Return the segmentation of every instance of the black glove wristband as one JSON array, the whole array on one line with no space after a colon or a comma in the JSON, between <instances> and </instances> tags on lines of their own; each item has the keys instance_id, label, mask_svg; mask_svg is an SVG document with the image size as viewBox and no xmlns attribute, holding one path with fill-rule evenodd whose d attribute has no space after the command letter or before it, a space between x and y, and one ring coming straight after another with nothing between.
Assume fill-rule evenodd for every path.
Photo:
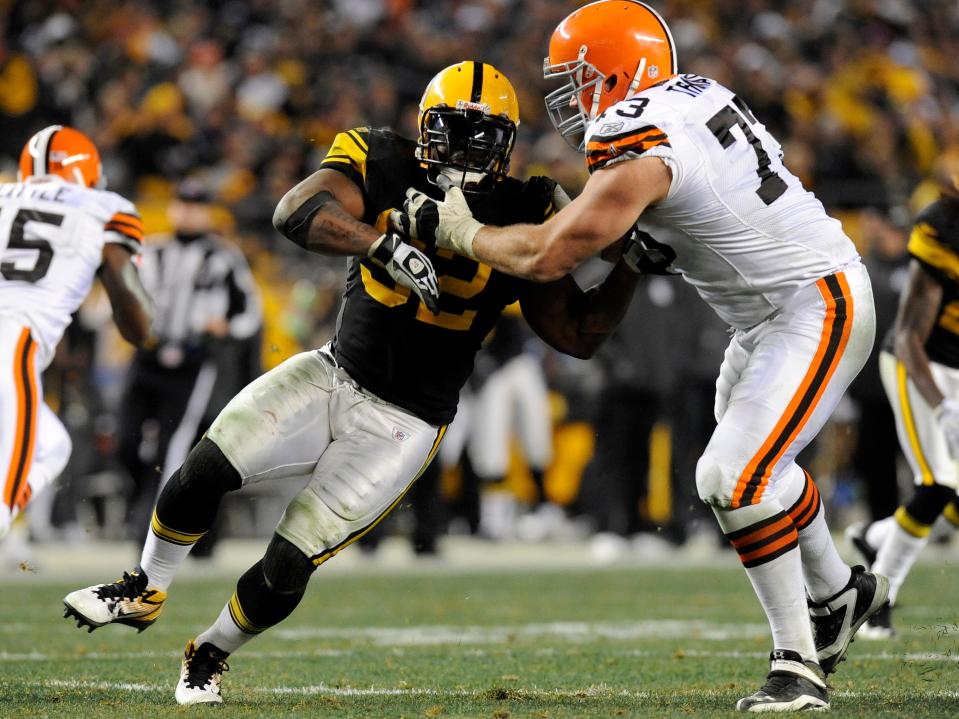
<instances>
[{"instance_id":1,"label":"black glove wristband","mask_svg":"<svg viewBox=\"0 0 959 719\"><path fill-rule=\"evenodd\" d=\"M387 232L381 239L376 242L372 252L369 255L372 260L384 267L391 261L397 248L402 241L396 233L391 232Z\"/></svg>"}]
</instances>

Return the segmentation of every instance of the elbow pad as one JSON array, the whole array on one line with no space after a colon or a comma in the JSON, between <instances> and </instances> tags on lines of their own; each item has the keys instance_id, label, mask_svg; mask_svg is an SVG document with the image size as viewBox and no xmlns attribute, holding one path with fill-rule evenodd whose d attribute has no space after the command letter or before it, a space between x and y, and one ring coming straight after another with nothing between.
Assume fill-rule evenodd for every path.
<instances>
[{"instance_id":1,"label":"elbow pad","mask_svg":"<svg viewBox=\"0 0 959 719\"><path fill-rule=\"evenodd\" d=\"M334 196L328 191L322 191L309 198L290 215L283 220L280 210L283 204L282 200L274 214L273 223L275 228L286 237L301 247L306 248L310 226L315 215L319 211L328 203L335 200Z\"/></svg>"}]
</instances>

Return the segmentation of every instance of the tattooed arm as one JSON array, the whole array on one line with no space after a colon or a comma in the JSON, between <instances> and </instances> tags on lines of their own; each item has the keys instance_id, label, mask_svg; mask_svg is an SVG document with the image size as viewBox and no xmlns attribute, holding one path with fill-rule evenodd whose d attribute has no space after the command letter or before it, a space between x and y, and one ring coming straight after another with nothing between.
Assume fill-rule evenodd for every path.
<instances>
[{"instance_id":1,"label":"tattooed arm","mask_svg":"<svg viewBox=\"0 0 959 719\"><path fill-rule=\"evenodd\" d=\"M287 192L278 204L273 217L274 227L289 239L312 252L337 255L367 255L371 246L380 238L380 233L371 226L360 221L364 214L365 208L362 192L356 184L342 173L329 169L320 169Z\"/></svg>"},{"instance_id":2,"label":"tattooed arm","mask_svg":"<svg viewBox=\"0 0 959 719\"><path fill-rule=\"evenodd\" d=\"M439 313L439 294L438 279L429 258L419 250L404 242L396 232L379 233L371 226L360 221L364 214L364 201L359 187L350 179L339 172L329 169L320 169L287 192L278 204L273 217L274 227L289 239L309 251L322 254L368 256L370 260L384 269L396 283L413 291L434 315Z\"/></svg>"}]
</instances>

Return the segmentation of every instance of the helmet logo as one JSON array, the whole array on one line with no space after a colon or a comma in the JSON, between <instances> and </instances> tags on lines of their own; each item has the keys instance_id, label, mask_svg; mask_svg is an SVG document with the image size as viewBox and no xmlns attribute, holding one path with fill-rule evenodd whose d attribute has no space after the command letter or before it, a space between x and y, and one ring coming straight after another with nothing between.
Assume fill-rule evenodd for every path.
<instances>
[{"instance_id":1,"label":"helmet logo","mask_svg":"<svg viewBox=\"0 0 959 719\"><path fill-rule=\"evenodd\" d=\"M472 110L481 112L484 114L490 114L491 109L489 105L485 103L475 102L460 99L456 101L455 109L460 110Z\"/></svg>"},{"instance_id":2,"label":"helmet logo","mask_svg":"<svg viewBox=\"0 0 959 719\"><path fill-rule=\"evenodd\" d=\"M656 79L659 74L659 69L657 65L649 65L647 72L649 79Z\"/></svg>"}]
</instances>

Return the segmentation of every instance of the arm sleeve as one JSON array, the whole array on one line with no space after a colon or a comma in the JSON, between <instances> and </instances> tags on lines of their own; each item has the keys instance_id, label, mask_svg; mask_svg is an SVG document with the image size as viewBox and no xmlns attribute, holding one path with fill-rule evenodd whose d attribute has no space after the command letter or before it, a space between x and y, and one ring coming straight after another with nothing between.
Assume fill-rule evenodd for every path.
<instances>
[{"instance_id":1,"label":"arm sleeve","mask_svg":"<svg viewBox=\"0 0 959 719\"><path fill-rule=\"evenodd\" d=\"M367 157L369 150L369 128L357 128L337 134L326 156L322 162L321 167L338 171L346 175L360 188L365 187Z\"/></svg>"}]
</instances>

